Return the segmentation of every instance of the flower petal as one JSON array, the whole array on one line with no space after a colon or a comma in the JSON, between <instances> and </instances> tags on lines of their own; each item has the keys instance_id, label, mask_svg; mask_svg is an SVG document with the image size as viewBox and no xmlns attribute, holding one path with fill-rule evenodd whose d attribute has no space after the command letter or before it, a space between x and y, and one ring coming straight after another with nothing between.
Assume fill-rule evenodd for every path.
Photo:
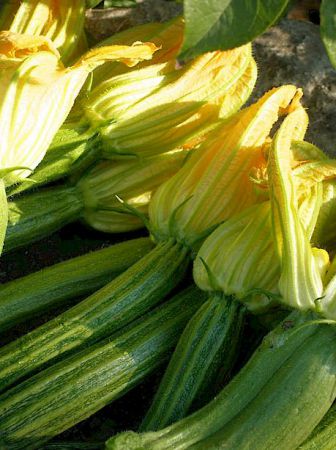
<instances>
[{"instance_id":1,"label":"flower petal","mask_svg":"<svg viewBox=\"0 0 336 450\"><path fill-rule=\"evenodd\" d=\"M307 116L303 108L299 107L287 116L274 139L270 150L268 172L269 172L270 194L272 208L274 236L277 243L281 265L281 275L279 283L279 290L285 303L298 309L315 309L315 300L321 296L323 287L321 277L308 236L300 219L298 208L298 200L291 168L292 156L290 149L292 140L302 139L307 125Z\"/></svg>"},{"instance_id":2,"label":"flower petal","mask_svg":"<svg viewBox=\"0 0 336 450\"><path fill-rule=\"evenodd\" d=\"M266 162L263 150L263 146L268 139L274 124L280 115L285 113L292 108L292 104L302 94L293 86L283 86L267 93L256 103L239 112L229 121L215 130L201 146L197 149L179 172L171 179L159 188L151 201L150 214L154 234L159 238L165 238L171 235L171 218L174 217L174 236L178 239L191 245L201 237L205 231L254 204L263 200L256 191L254 183L250 180L250 171L256 167L265 167Z\"/></svg>"}]
</instances>

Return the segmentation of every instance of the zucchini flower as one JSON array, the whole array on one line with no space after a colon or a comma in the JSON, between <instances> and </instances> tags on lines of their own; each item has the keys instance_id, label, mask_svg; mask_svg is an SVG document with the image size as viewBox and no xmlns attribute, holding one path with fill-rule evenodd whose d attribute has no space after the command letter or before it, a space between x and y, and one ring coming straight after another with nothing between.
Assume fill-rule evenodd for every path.
<instances>
[{"instance_id":1,"label":"zucchini flower","mask_svg":"<svg viewBox=\"0 0 336 450\"><path fill-rule=\"evenodd\" d=\"M155 53L150 61L143 61L139 63L136 69L151 65L164 63L170 61L171 66L175 66L176 62L175 60L182 45L184 34L184 21L182 17L178 17L163 23L155 22L136 26L115 34L99 43L97 47L113 45L130 45L134 42L138 41L154 43L159 50ZM94 87L105 81L123 73L133 70L135 68L129 68L112 62L108 62L96 70L93 75L92 86Z\"/></svg>"},{"instance_id":2,"label":"zucchini flower","mask_svg":"<svg viewBox=\"0 0 336 450\"><path fill-rule=\"evenodd\" d=\"M322 296L323 287L321 270L325 270L329 260L328 254L324 250L312 248L308 236L300 219L298 209L298 194L291 171L292 155L290 149L292 140L300 138L305 132L308 122L307 116L303 108L298 108L285 119L273 141L269 155L268 169L270 189L270 197L272 209L273 231L280 259L281 273L279 283L279 288L283 301L290 306L301 310L316 309L316 300Z\"/></svg>"},{"instance_id":3,"label":"zucchini flower","mask_svg":"<svg viewBox=\"0 0 336 450\"><path fill-rule=\"evenodd\" d=\"M177 19L168 25L160 26L158 33L152 37L159 45L167 34L169 38L155 54L156 64L111 77L115 70L116 64L108 62L95 72L92 91L79 99L70 115L69 122L60 131L41 166L30 179L40 184L66 176L80 164L83 168L87 162L87 158L91 161L101 155L105 158L121 158L137 155L143 157L164 153L180 146L187 148L197 145L204 135L221 121L233 115L245 102L252 91L256 78L256 68L249 45L226 52L215 52L203 55L177 70L174 58L167 61L168 57L175 55L183 35L182 19ZM136 31L129 31L129 35L120 34L111 41L127 42L136 35ZM28 189L33 183L11 189L11 194ZM153 33L152 24L146 32L140 27L142 37ZM61 161L55 166L55 160Z\"/></svg>"},{"instance_id":4,"label":"zucchini flower","mask_svg":"<svg viewBox=\"0 0 336 450\"><path fill-rule=\"evenodd\" d=\"M203 290L211 292L222 292L244 302L249 309L255 312L259 312L269 306L270 302L278 293L277 285L280 274L280 268L276 256L276 252L272 237L272 225L270 209L270 202L266 201L245 210L229 219L210 234L201 247L194 262L194 279L197 285Z\"/></svg>"},{"instance_id":5,"label":"zucchini flower","mask_svg":"<svg viewBox=\"0 0 336 450\"><path fill-rule=\"evenodd\" d=\"M90 226L97 230L110 233L118 233L130 231L144 227L147 220L147 211L152 192L179 170L186 157L186 152L182 150L177 150L165 154L139 161L101 161L85 172L73 184L54 187L29 194L9 202L9 218L5 244L5 251L20 247L50 234L70 222L80 219Z\"/></svg>"},{"instance_id":6,"label":"zucchini flower","mask_svg":"<svg viewBox=\"0 0 336 450\"><path fill-rule=\"evenodd\" d=\"M263 147L269 138L271 130L278 117L294 108L302 93L293 86L289 85L274 89L265 94L259 101L238 113L229 121L214 131L203 144L193 153L184 166L177 174L159 188L151 202L149 212L151 223L151 230L155 238L159 240L173 235L177 240L189 246L194 244L214 227L243 210L261 201L250 176L250 172L257 167L262 168L266 167L266 162Z\"/></svg>"},{"instance_id":7,"label":"zucchini flower","mask_svg":"<svg viewBox=\"0 0 336 450\"><path fill-rule=\"evenodd\" d=\"M86 41L84 31L85 7L85 0L5 0L0 8L0 30L5 30L20 34L26 34L32 36L44 36L49 38L59 52L64 63L68 62L79 56L87 50Z\"/></svg>"},{"instance_id":8,"label":"zucchini flower","mask_svg":"<svg viewBox=\"0 0 336 450\"><path fill-rule=\"evenodd\" d=\"M96 86L81 103L84 119L95 129L99 128L105 156L118 158L133 155L145 157L169 151L179 146L184 145L207 132L219 122L235 113L247 99L255 83L256 75L255 63L251 55L251 48L250 45L226 52L215 52L202 55L178 70L169 62L147 67L108 79Z\"/></svg>"},{"instance_id":9,"label":"zucchini flower","mask_svg":"<svg viewBox=\"0 0 336 450\"><path fill-rule=\"evenodd\" d=\"M89 52L80 58L75 65L70 68L65 68L60 61L59 53L49 39L41 36L35 37L7 32L0 32L0 43L1 94L0 109L0 134L2 138L0 153L0 169L8 171L5 177L6 184L10 185L27 176L39 163L43 158L54 136L66 118L75 100L89 73L107 60L120 60L130 65L134 65L138 60L150 58L156 47L152 44L139 44L131 46L119 46L103 47ZM28 167L29 169L14 170L17 167Z\"/></svg>"},{"instance_id":10,"label":"zucchini flower","mask_svg":"<svg viewBox=\"0 0 336 450\"><path fill-rule=\"evenodd\" d=\"M0 148L1 194L2 217L0 221L0 250L1 250L7 222L6 196L4 190L5 185L9 186L28 176L43 158L54 136L66 118L73 104L75 99L91 71L108 60L120 60L131 66L141 59L150 58L156 47L152 44L139 44L132 46L119 46L103 47L89 52L80 58L76 64L70 68L65 68L61 62L58 52L48 37L16 34L11 32L0 32L0 126L1 144Z\"/></svg>"}]
</instances>

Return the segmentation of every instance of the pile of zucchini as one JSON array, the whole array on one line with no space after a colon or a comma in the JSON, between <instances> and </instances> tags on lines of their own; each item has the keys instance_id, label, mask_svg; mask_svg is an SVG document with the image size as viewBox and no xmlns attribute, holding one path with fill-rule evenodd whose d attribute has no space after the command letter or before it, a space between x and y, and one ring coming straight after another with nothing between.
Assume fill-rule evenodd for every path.
<instances>
[{"instance_id":1,"label":"pile of zucchini","mask_svg":"<svg viewBox=\"0 0 336 450\"><path fill-rule=\"evenodd\" d=\"M143 237L133 238L56 264L0 285L0 334L4 339L0 351L0 449L74 449L141 450L198 449L259 450L334 449L334 405L336 394L336 260L335 255L336 161L305 140L309 117L301 102L302 91L294 85L275 87L249 106L245 106L256 82L257 72L250 44L232 50L210 52L178 65L176 59L183 41L183 18L143 25L121 32L89 49L84 29L85 0L25 0L17 2L5 1L0 7L0 134L1 247L4 254L49 236L69 223L81 220L87 227L116 235L144 228ZM58 435L87 419L141 383L150 375L163 372L146 414L138 419L137 428L91 443L59 441ZM12 339L6 334L22 326L30 330ZM48 318L39 327L30 324L42 317Z\"/></svg>"}]
</instances>

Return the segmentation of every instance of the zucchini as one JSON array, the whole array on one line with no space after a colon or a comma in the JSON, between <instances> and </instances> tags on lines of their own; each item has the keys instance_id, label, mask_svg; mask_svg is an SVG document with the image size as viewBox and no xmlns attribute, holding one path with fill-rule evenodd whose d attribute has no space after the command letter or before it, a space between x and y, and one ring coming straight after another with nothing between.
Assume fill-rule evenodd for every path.
<instances>
[{"instance_id":1,"label":"zucchini","mask_svg":"<svg viewBox=\"0 0 336 450\"><path fill-rule=\"evenodd\" d=\"M146 220L147 211L152 192L161 184L175 174L182 165L186 157L186 151L180 149L141 161L101 161L97 163L84 173L80 174L79 179L70 181L76 186L60 186L47 189L15 199L9 203L9 223L6 237L5 250L8 251L40 239L57 230L67 223L80 219L96 230L111 233L120 233L143 228ZM120 196L127 206L123 205L116 195Z\"/></svg>"},{"instance_id":2,"label":"zucchini","mask_svg":"<svg viewBox=\"0 0 336 450\"><path fill-rule=\"evenodd\" d=\"M107 443L108 450L135 449L139 450L188 449L218 449L222 448L240 450L290 450L297 447L306 438L330 407L335 397L336 363L335 331L331 326L323 324L317 325L308 324L310 320L315 318L314 314L294 312L274 330L265 337L262 343L245 366L221 392L216 398L200 410L188 417L160 431L140 434L130 432L111 438Z\"/></svg>"},{"instance_id":3,"label":"zucchini","mask_svg":"<svg viewBox=\"0 0 336 450\"><path fill-rule=\"evenodd\" d=\"M0 349L0 390L3 390L25 376L52 363L55 359L85 347L113 333L148 311L160 302L179 282L183 277L187 269L189 257L188 250L180 244L176 244L172 239L164 243L160 244L127 270L101 289L89 297L45 324L5 346Z\"/></svg>"},{"instance_id":4,"label":"zucchini","mask_svg":"<svg viewBox=\"0 0 336 450\"><path fill-rule=\"evenodd\" d=\"M8 391L0 397L0 448L13 449L39 449L44 442L88 417L122 395L137 384L167 359L186 323L206 298L205 294L193 285L173 298L128 327L126 331L99 343L48 368Z\"/></svg>"},{"instance_id":5,"label":"zucchini","mask_svg":"<svg viewBox=\"0 0 336 450\"><path fill-rule=\"evenodd\" d=\"M298 448L301 450L334 450L336 447L336 409L335 404L328 412L323 419L313 431L306 441Z\"/></svg>"},{"instance_id":6,"label":"zucchini","mask_svg":"<svg viewBox=\"0 0 336 450\"><path fill-rule=\"evenodd\" d=\"M51 234L66 225L80 218L83 207L83 201L78 191L75 187L61 187L52 188L16 199L8 202L8 225L6 233L4 248L4 252L10 251L41 239Z\"/></svg>"},{"instance_id":7,"label":"zucchini","mask_svg":"<svg viewBox=\"0 0 336 450\"><path fill-rule=\"evenodd\" d=\"M219 293L211 295L190 320L180 339L161 382L152 404L140 427L141 431L154 431L165 427L186 416L191 409L195 409L195 402L198 409L210 400L216 393L214 386L220 370L223 377L228 375L237 356L237 346L240 340L244 313L244 307L237 301Z\"/></svg>"},{"instance_id":8,"label":"zucchini","mask_svg":"<svg viewBox=\"0 0 336 450\"><path fill-rule=\"evenodd\" d=\"M149 238L141 238L127 241L62 262L2 285L0 289L0 332L39 314L61 305L70 300L93 292L109 282L136 262L152 249L153 245Z\"/></svg>"}]
</instances>

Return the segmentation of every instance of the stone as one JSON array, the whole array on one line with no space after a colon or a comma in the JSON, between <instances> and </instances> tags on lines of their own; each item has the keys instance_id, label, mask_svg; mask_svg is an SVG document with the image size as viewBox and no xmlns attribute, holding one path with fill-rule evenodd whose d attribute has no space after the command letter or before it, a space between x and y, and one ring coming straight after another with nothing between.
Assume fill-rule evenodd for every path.
<instances>
[{"instance_id":1,"label":"stone","mask_svg":"<svg viewBox=\"0 0 336 450\"><path fill-rule=\"evenodd\" d=\"M133 8L120 8L94 9L88 10L86 14L86 28L89 34L97 41L101 40L127 28L137 25L150 22L163 22L171 19L182 13L182 5L172 2L164 0L138 0L138 5Z\"/></svg>"},{"instance_id":2,"label":"stone","mask_svg":"<svg viewBox=\"0 0 336 450\"><path fill-rule=\"evenodd\" d=\"M310 123L306 139L331 155L336 156L336 71L331 65L320 37L318 26L306 21L284 20L278 25L273 27L255 40L254 45L254 55L258 65L258 81L253 96L254 101L266 91L272 87L290 83L302 88L304 93L303 102L309 115Z\"/></svg>"}]
</instances>

